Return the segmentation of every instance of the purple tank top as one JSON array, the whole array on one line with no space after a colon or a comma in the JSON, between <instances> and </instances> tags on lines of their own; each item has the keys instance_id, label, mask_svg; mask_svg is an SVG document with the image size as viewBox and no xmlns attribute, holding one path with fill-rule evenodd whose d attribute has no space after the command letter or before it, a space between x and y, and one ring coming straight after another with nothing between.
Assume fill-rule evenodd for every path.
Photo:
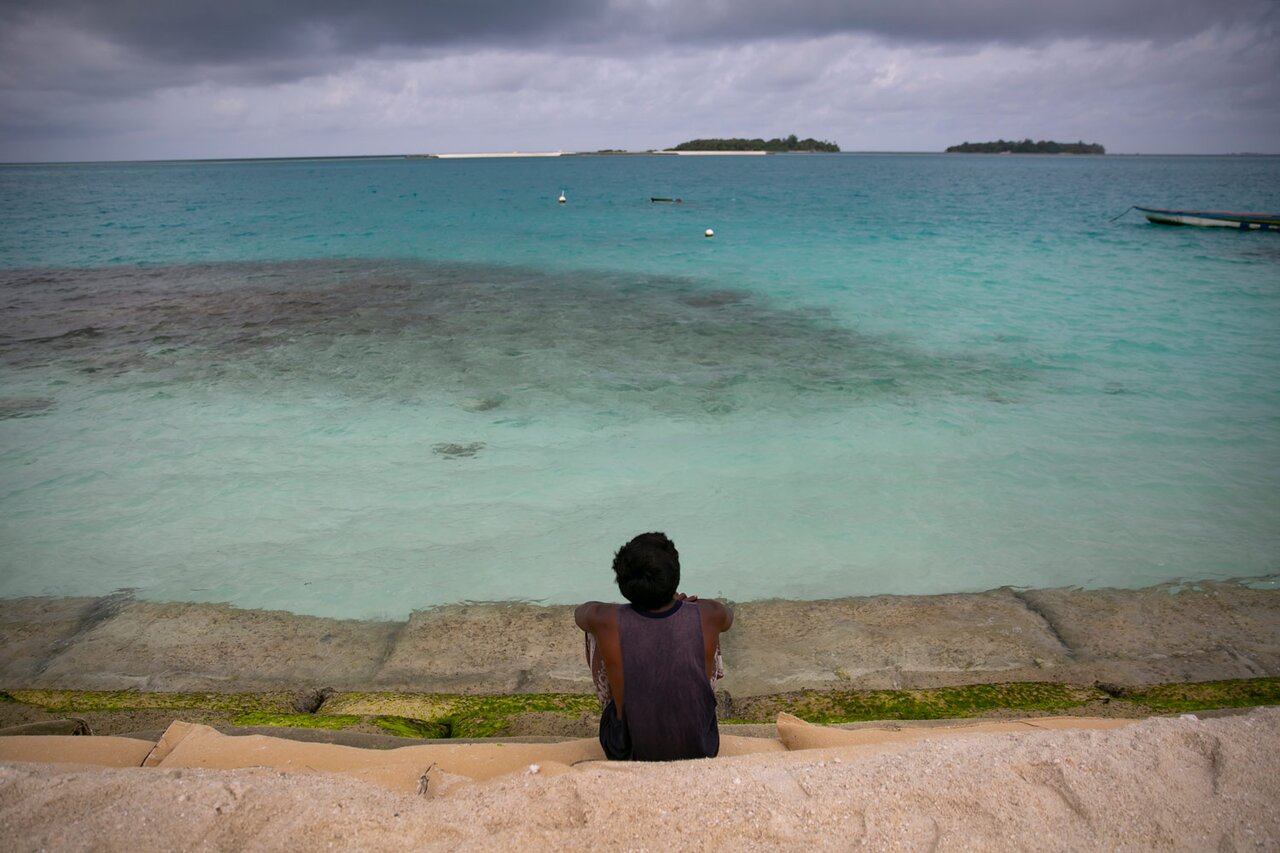
<instances>
[{"instance_id":1,"label":"purple tank top","mask_svg":"<svg viewBox=\"0 0 1280 853\"><path fill-rule=\"evenodd\" d=\"M716 700L706 672L702 625L697 603L678 602L671 610L655 614L638 612L629 605L619 606L619 632L625 682L625 693L622 721L630 737L633 760L659 761L711 757L718 753L719 739L716 717Z\"/></svg>"}]
</instances>

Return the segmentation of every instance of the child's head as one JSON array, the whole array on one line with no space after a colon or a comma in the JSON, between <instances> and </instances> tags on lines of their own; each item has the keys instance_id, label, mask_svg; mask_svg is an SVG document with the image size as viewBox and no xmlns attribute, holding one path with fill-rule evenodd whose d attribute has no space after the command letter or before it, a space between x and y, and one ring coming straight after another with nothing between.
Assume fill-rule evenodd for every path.
<instances>
[{"instance_id":1,"label":"child's head","mask_svg":"<svg viewBox=\"0 0 1280 853\"><path fill-rule=\"evenodd\" d=\"M661 532L651 532L638 535L618 550L614 558L613 567L619 588L623 596L636 607L645 610L657 609L670 602L677 592L680 580L679 555L673 543Z\"/></svg>"}]
</instances>

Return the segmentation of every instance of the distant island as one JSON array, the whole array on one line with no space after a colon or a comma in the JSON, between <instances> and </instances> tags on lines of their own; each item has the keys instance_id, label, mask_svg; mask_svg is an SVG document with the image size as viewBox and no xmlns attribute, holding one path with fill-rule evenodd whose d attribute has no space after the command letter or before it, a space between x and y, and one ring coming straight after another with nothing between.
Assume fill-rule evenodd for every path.
<instances>
[{"instance_id":1,"label":"distant island","mask_svg":"<svg viewBox=\"0 0 1280 853\"><path fill-rule=\"evenodd\" d=\"M811 138L799 139L794 133L785 138L764 139L724 138L696 139L681 143L668 150L681 151L759 151L782 152L840 152L839 146L833 142L817 140Z\"/></svg>"},{"instance_id":2,"label":"distant island","mask_svg":"<svg viewBox=\"0 0 1280 853\"><path fill-rule=\"evenodd\" d=\"M1101 155L1107 153L1101 144L1088 144L1081 141L1076 143L1061 143L1053 141L1043 141L1034 142L1029 138L1019 142L1000 140L994 142L972 143L967 142L946 148L946 153L1020 153L1043 154L1078 154Z\"/></svg>"}]
</instances>

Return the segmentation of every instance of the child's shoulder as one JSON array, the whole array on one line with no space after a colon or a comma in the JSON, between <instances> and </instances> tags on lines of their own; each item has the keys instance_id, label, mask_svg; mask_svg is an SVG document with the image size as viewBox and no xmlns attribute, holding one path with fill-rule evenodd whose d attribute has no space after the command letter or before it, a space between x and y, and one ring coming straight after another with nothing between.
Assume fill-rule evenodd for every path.
<instances>
[{"instance_id":1,"label":"child's shoulder","mask_svg":"<svg viewBox=\"0 0 1280 853\"><path fill-rule=\"evenodd\" d=\"M697 599L696 602L705 624L709 622L722 630L727 630L732 623L733 617L733 610L730 605L713 599Z\"/></svg>"},{"instance_id":2,"label":"child's shoulder","mask_svg":"<svg viewBox=\"0 0 1280 853\"><path fill-rule=\"evenodd\" d=\"M579 627L585 630L594 632L601 629L615 627L617 623L617 610L620 605L595 601L590 601L578 606L575 610L575 621Z\"/></svg>"}]
</instances>

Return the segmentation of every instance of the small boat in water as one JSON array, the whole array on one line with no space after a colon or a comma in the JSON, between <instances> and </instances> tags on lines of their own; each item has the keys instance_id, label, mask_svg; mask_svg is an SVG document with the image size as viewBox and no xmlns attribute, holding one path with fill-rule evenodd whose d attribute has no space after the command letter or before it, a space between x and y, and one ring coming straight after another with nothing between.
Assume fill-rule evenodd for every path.
<instances>
[{"instance_id":1,"label":"small boat in water","mask_svg":"<svg viewBox=\"0 0 1280 853\"><path fill-rule=\"evenodd\" d=\"M1280 230L1280 214L1250 214L1145 208L1134 207L1151 222L1161 224L1236 228L1242 230Z\"/></svg>"}]
</instances>

